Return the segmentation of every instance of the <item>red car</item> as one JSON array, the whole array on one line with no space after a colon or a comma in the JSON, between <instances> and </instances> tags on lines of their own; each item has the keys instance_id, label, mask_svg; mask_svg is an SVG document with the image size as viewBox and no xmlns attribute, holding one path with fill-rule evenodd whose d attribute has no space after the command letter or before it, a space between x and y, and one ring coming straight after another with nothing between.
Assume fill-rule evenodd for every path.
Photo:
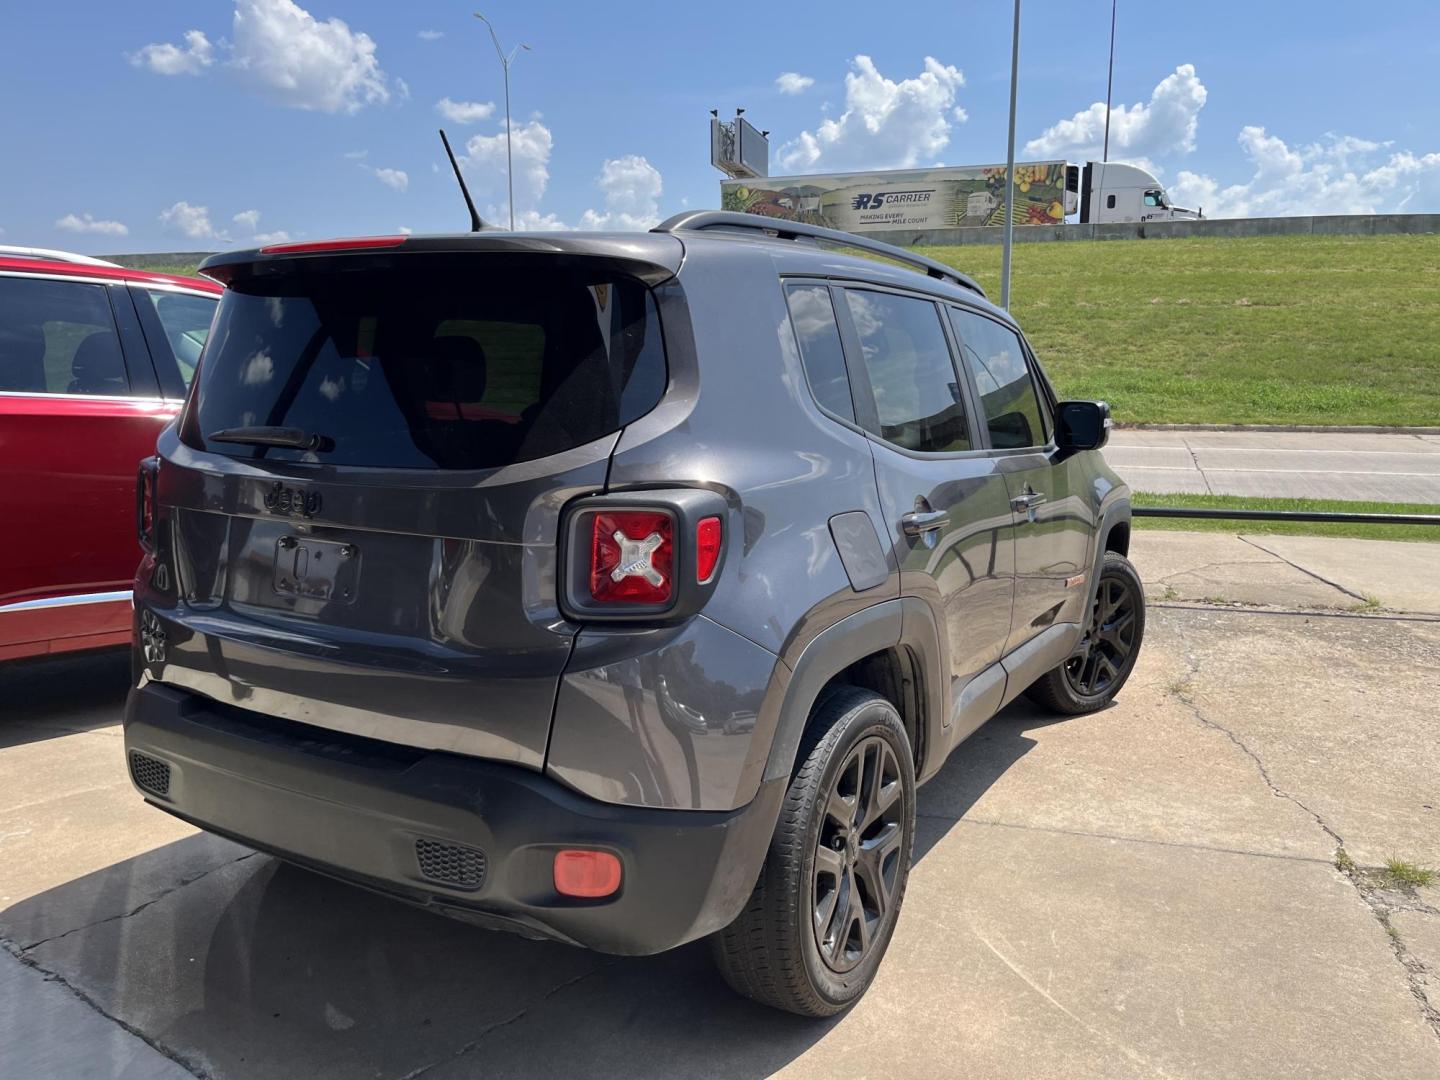
<instances>
[{"instance_id":1,"label":"red car","mask_svg":"<svg viewBox=\"0 0 1440 1080\"><path fill-rule=\"evenodd\" d=\"M131 632L131 584L138 557L136 531L136 476L140 461L154 452L157 434L177 413L205 340L221 288L208 280L130 270L62 256L0 252L0 487L5 493L0 546L0 660L128 643Z\"/></svg>"}]
</instances>

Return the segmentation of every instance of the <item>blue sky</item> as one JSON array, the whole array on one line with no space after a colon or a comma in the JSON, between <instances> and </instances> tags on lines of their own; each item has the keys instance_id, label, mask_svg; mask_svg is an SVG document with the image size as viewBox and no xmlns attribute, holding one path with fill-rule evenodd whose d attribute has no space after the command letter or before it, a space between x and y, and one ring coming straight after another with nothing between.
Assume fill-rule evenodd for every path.
<instances>
[{"instance_id":1,"label":"blue sky","mask_svg":"<svg viewBox=\"0 0 1440 1080\"><path fill-rule=\"evenodd\" d=\"M466 219L434 130L443 123L460 150L482 214L504 218L503 84L491 42L466 3L359 0L149 0L137 5L55 2L0 14L0 147L0 242L98 252L213 249L269 239L463 228ZM497 3L484 7L508 43L530 43L512 70L517 212L532 227L638 227L686 207L717 206L719 175L708 164L707 110L740 107L772 134L772 173L1003 161L1008 87L1009 3L844 3L816 5ZM1440 127L1434 76L1440 59L1440 4L1267 3L1147 4L1121 0L1117 51L1112 158L1150 162L1177 200L1216 214L1440 211ZM1018 134L1022 157L1082 159L1097 152L1108 33L1109 0L1028 0L1024 13Z\"/></svg>"}]
</instances>

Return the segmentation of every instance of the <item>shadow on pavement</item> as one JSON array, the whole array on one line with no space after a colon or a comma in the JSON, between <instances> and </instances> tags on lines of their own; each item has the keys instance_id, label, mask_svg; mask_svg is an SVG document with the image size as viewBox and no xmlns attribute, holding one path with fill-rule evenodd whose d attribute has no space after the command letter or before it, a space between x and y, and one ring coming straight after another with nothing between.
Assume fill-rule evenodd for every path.
<instances>
[{"instance_id":1,"label":"shadow on pavement","mask_svg":"<svg viewBox=\"0 0 1440 1080\"><path fill-rule=\"evenodd\" d=\"M211 1075L332 1077L487 1076L760 1077L803 1055L844 1017L818 1023L772 1011L734 995L713 971L703 942L649 958L618 958L476 929L198 834L68 883L0 912L0 934L21 945L49 936L26 954L44 969L57 973L107 1011ZM1018 705L984 727L921 793L918 860L1005 771L1036 744L1025 733L1055 720Z\"/></svg>"},{"instance_id":2,"label":"shadow on pavement","mask_svg":"<svg viewBox=\"0 0 1440 1080\"><path fill-rule=\"evenodd\" d=\"M119 721L130 679L130 656L128 647L0 664L0 749L63 735L113 725Z\"/></svg>"}]
</instances>

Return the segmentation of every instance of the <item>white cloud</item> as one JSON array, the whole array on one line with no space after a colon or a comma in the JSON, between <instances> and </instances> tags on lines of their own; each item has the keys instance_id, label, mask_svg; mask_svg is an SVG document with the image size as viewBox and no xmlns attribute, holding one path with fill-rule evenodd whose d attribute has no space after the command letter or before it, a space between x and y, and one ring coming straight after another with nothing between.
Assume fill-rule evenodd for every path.
<instances>
[{"instance_id":1,"label":"white cloud","mask_svg":"<svg viewBox=\"0 0 1440 1080\"><path fill-rule=\"evenodd\" d=\"M382 104L391 100L390 79L378 64L375 41L336 17L320 21L291 0L235 0L230 41L219 44L229 54L222 66L239 81L278 104L314 111L353 113L370 104ZM163 75L197 74L216 63L216 46L198 29L184 34L185 45L149 44L129 57L132 63ZM396 80L396 89L402 99L409 94L403 80Z\"/></svg>"},{"instance_id":2,"label":"white cloud","mask_svg":"<svg viewBox=\"0 0 1440 1080\"><path fill-rule=\"evenodd\" d=\"M411 227L401 225L397 227L397 232L402 235L410 235L414 232Z\"/></svg>"},{"instance_id":3,"label":"white cloud","mask_svg":"<svg viewBox=\"0 0 1440 1080\"><path fill-rule=\"evenodd\" d=\"M437 40L444 37L444 32L430 29L419 30L417 35L421 40L429 42Z\"/></svg>"},{"instance_id":4,"label":"white cloud","mask_svg":"<svg viewBox=\"0 0 1440 1080\"><path fill-rule=\"evenodd\" d=\"M349 160L362 161L368 157L369 151L367 150L346 151L343 156Z\"/></svg>"},{"instance_id":5,"label":"white cloud","mask_svg":"<svg viewBox=\"0 0 1440 1080\"><path fill-rule=\"evenodd\" d=\"M1110 133L1110 157L1149 166L1156 157L1193 151L1199 116L1208 94L1191 64L1181 64L1154 88L1149 103L1119 104L1111 110ZM1059 121L1023 146L1027 158L1059 158L1073 160L1099 160L1104 144L1105 102L1096 102L1069 119Z\"/></svg>"},{"instance_id":6,"label":"white cloud","mask_svg":"<svg viewBox=\"0 0 1440 1080\"><path fill-rule=\"evenodd\" d=\"M1324 142L1294 148L1259 126L1245 126L1237 138L1254 171L1247 183L1223 186L1211 176L1182 171L1170 189L1173 200L1188 206L1202 206L1209 217L1277 216L1313 214L1362 214L1440 209L1440 152L1418 153L1391 150L1389 145L1350 136L1329 135Z\"/></svg>"},{"instance_id":7,"label":"white cloud","mask_svg":"<svg viewBox=\"0 0 1440 1080\"><path fill-rule=\"evenodd\" d=\"M538 208L549 182L548 164L553 147L552 133L538 118L512 128L515 204L517 224L530 213L534 228L563 228L551 215L539 215ZM467 173L476 176L480 190L488 191L503 199L506 192L506 134L503 130L493 135L474 135L467 141L465 164L469 166ZM508 222L508 215L492 209L488 216L491 220Z\"/></svg>"},{"instance_id":8,"label":"white cloud","mask_svg":"<svg viewBox=\"0 0 1440 1080\"><path fill-rule=\"evenodd\" d=\"M148 44L127 57L133 66L147 68L155 73L163 75L198 75L214 61L214 47L202 31L192 29L183 35L185 43L183 47L170 43L156 43Z\"/></svg>"},{"instance_id":9,"label":"white cloud","mask_svg":"<svg viewBox=\"0 0 1440 1080\"><path fill-rule=\"evenodd\" d=\"M71 212L55 222L55 228L70 232L111 236L126 236L129 231L127 226L120 222L112 220L96 220L89 212L78 215Z\"/></svg>"},{"instance_id":10,"label":"white cloud","mask_svg":"<svg viewBox=\"0 0 1440 1080\"><path fill-rule=\"evenodd\" d=\"M815 84L814 78L794 72L784 72L777 77L775 81L776 88L783 94L794 95L802 93Z\"/></svg>"},{"instance_id":11,"label":"white cloud","mask_svg":"<svg viewBox=\"0 0 1440 1080\"><path fill-rule=\"evenodd\" d=\"M378 181L399 192L405 192L408 187L408 174L402 170L390 168L375 168L371 170Z\"/></svg>"},{"instance_id":12,"label":"white cloud","mask_svg":"<svg viewBox=\"0 0 1440 1080\"><path fill-rule=\"evenodd\" d=\"M456 124L470 124L486 119L492 115L495 109L494 102L484 102L454 101L447 96L436 103L436 110L445 118Z\"/></svg>"},{"instance_id":13,"label":"white cloud","mask_svg":"<svg viewBox=\"0 0 1440 1080\"><path fill-rule=\"evenodd\" d=\"M377 62L375 42L365 33L351 30L345 22L335 17L322 22L290 0L237 0L233 23L233 55L230 63L243 79L280 104L308 110L354 113L368 104L388 102L390 95L386 76Z\"/></svg>"},{"instance_id":14,"label":"white cloud","mask_svg":"<svg viewBox=\"0 0 1440 1080\"><path fill-rule=\"evenodd\" d=\"M543 214L539 211L531 209L517 212L516 219L516 231L558 231L569 227L564 223L553 213ZM499 217L498 213L492 213L492 222L499 222Z\"/></svg>"},{"instance_id":15,"label":"white cloud","mask_svg":"<svg viewBox=\"0 0 1440 1080\"><path fill-rule=\"evenodd\" d=\"M224 240L229 238L217 232L210 218L208 207L191 204L185 201L179 201L160 213L159 219L162 224L194 240Z\"/></svg>"},{"instance_id":16,"label":"white cloud","mask_svg":"<svg viewBox=\"0 0 1440 1080\"><path fill-rule=\"evenodd\" d=\"M253 209L238 212L232 216L232 221L249 235L248 242L259 246L287 242L291 235L285 230L276 230L264 232L259 232L260 211ZM228 236L221 234L214 238L229 241ZM191 211L198 209L191 207Z\"/></svg>"},{"instance_id":17,"label":"white cloud","mask_svg":"<svg viewBox=\"0 0 1440 1080\"><path fill-rule=\"evenodd\" d=\"M776 157L784 169L794 171L826 171L854 168L910 167L921 161L931 161L948 143L958 90L966 84L962 71L926 56L923 71L917 76L897 82L882 76L869 56L857 55L845 79L846 91L845 111L837 118L825 118L813 132L803 131L797 138L781 146Z\"/></svg>"},{"instance_id":18,"label":"white cloud","mask_svg":"<svg viewBox=\"0 0 1440 1080\"><path fill-rule=\"evenodd\" d=\"M581 221L581 228L598 229L610 228L626 230L649 229L659 222L658 199L662 191L662 176L642 155L627 155L622 158L605 160L595 185L603 192L605 211L586 210Z\"/></svg>"}]
</instances>

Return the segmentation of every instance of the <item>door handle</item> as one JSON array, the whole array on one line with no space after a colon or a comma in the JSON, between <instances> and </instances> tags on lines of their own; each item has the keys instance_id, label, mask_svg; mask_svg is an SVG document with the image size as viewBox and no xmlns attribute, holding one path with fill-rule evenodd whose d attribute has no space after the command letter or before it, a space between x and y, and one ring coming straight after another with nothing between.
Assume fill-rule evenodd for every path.
<instances>
[{"instance_id":1,"label":"door handle","mask_svg":"<svg viewBox=\"0 0 1440 1080\"><path fill-rule=\"evenodd\" d=\"M912 511L904 514L900 519L900 524L904 533L909 536L920 536L930 532L938 531L948 526L950 522L947 513L940 511Z\"/></svg>"},{"instance_id":2,"label":"door handle","mask_svg":"<svg viewBox=\"0 0 1440 1080\"><path fill-rule=\"evenodd\" d=\"M1016 512L1025 512L1045 501L1047 496L1043 493L1029 491L1014 497L1011 501L1012 509Z\"/></svg>"}]
</instances>

